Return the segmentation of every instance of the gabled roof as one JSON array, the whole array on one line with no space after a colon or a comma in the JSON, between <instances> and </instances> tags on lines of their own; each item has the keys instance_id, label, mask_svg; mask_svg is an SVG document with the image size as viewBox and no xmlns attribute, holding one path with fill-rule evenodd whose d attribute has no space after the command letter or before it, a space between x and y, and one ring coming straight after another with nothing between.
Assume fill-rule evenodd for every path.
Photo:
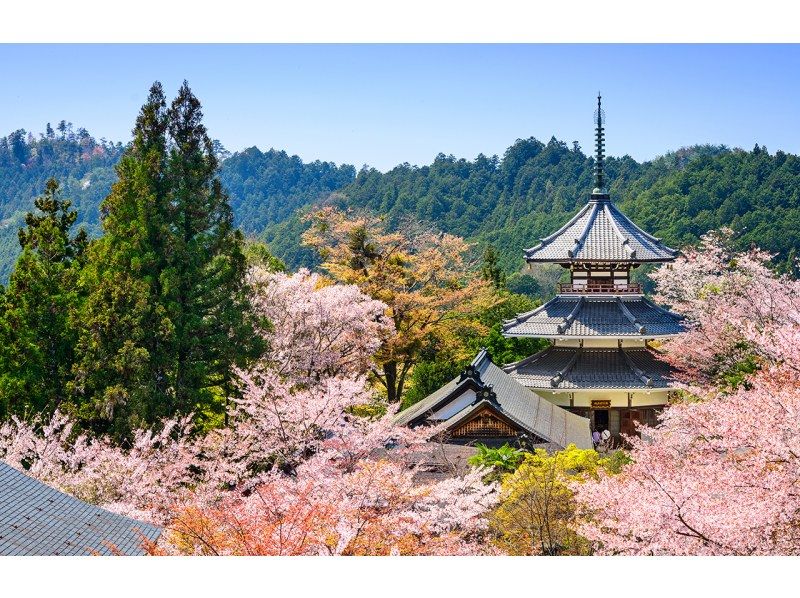
<instances>
[{"instance_id":1,"label":"gabled roof","mask_svg":"<svg viewBox=\"0 0 800 598\"><path fill-rule=\"evenodd\" d=\"M523 313L503 323L503 335L507 337L575 338L622 337L647 339L674 336L684 331L683 317L662 308L640 295L624 296L617 295L593 296L559 295L530 312Z\"/></svg>"},{"instance_id":2,"label":"gabled roof","mask_svg":"<svg viewBox=\"0 0 800 598\"><path fill-rule=\"evenodd\" d=\"M673 382L670 366L659 359L648 349L593 348L560 347L552 346L536 354L516 363L504 366L503 370L521 384L529 388L546 390L565 389L613 389L644 390L670 388Z\"/></svg>"},{"instance_id":3,"label":"gabled roof","mask_svg":"<svg viewBox=\"0 0 800 598\"><path fill-rule=\"evenodd\" d=\"M0 555L89 555L94 554L111 555L117 551L124 555L145 555L142 545L142 537L155 542L161 533L161 528L118 515L79 500L44 484L0 461Z\"/></svg>"},{"instance_id":4,"label":"gabled roof","mask_svg":"<svg viewBox=\"0 0 800 598\"><path fill-rule=\"evenodd\" d=\"M593 197L578 213L556 232L541 240L540 244L524 251L527 262L549 262L562 263L585 262L636 263L672 261L677 257L677 251L666 246L658 239L644 231L627 218L612 202L604 195Z\"/></svg>"},{"instance_id":5,"label":"gabled roof","mask_svg":"<svg viewBox=\"0 0 800 598\"><path fill-rule=\"evenodd\" d=\"M436 411L460 397L469 389L477 390L476 401L453 414L447 421L448 428L460 422L476 409L489 406L528 432L562 448L574 443L579 448L592 448L588 419L574 414L549 402L522 385L493 363L484 348L476 357L462 375L454 379L418 403L401 412L396 416L395 423L402 425L411 425L424 422ZM479 392L488 388L493 397L486 397Z\"/></svg>"}]
</instances>

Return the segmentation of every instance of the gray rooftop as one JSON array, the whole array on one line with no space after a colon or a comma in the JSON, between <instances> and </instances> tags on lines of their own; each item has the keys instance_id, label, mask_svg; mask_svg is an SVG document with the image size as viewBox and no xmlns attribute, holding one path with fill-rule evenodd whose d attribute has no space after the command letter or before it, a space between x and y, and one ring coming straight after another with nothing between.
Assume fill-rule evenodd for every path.
<instances>
[{"instance_id":1,"label":"gray rooftop","mask_svg":"<svg viewBox=\"0 0 800 598\"><path fill-rule=\"evenodd\" d=\"M643 390L672 387L671 371L669 365L657 358L654 353L647 349L621 349L617 348L587 349L552 346L517 363L504 366L503 370L521 384L529 388L546 390L563 389L620 389Z\"/></svg>"},{"instance_id":2,"label":"gray rooftop","mask_svg":"<svg viewBox=\"0 0 800 598\"><path fill-rule=\"evenodd\" d=\"M584 262L635 263L672 261L677 255L676 251L664 245L661 241L641 229L630 220L608 199L592 199L578 213L556 232L542 240L539 245L524 251L527 262L550 262L561 263Z\"/></svg>"},{"instance_id":3,"label":"gray rooftop","mask_svg":"<svg viewBox=\"0 0 800 598\"><path fill-rule=\"evenodd\" d=\"M644 339L673 336L684 332L683 319L679 315L661 308L641 295L629 296L592 296L558 295L540 307L504 322L503 333L505 337L582 338L603 337Z\"/></svg>"},{"instance_id":4,"label":"gray rooftop","mask_svg":"<svg viewBox=\"0 0 800 598\"><path fill-rule=\"evenodd\" d=\"M486 351L482 350L470 364L478 376L481 384L492 387L497 400L489 402L484 399L466 407L450 418L449 423L454 425L478 408L488 404L523 429L560 448L573 444L580 448L592 448L588 419L572 413L547 401L519 383L492 362ZM454 379L421 401L401 412L396 417L395 423L402 425L421 423L434 411L459 397L469 384L475 384L475 379L463 375Z\"/></svg>"},{"instance_id":5,"label":"gray rooftop","mask_svg":"<svg viewBox=\"0 0 800 598\"><path fill-rule=\"evenodd\" d=\"M0 555L6 556L13 555L88 555L92 554L111 555L117 552L126 555L145 555L142 545L142 536L151 541L156 541L161 532L161 528L118 515L79 500L44 484L0 461Z\"/></svg>"}]
</instances>

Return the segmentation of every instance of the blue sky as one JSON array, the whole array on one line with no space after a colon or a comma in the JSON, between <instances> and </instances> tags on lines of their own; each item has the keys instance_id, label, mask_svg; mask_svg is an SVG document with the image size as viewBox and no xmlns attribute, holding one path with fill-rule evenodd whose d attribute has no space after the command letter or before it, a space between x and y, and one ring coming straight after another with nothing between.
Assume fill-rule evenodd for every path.
<instances>
[{"instance_id":1,"label":"blue sky","mask_svg":"<svg viewBox=\"0 0 800 598\"><path fill-rule=\"evenodd\" d=\"M608 123L607 146L610 155L628 154L641 161L682 146L699 143L719 143L751 149L756 142L770 149L800 153L800 45L172 45L1 45L4 86L0 99L0 135L21 127L37 133L63 118L87 129L96 137L127 141L137 113L153 80L161 80L171 98L185 77L202 103L209 132L232 151L251 146L284 149L307 160L322 159L387 169L399 163L427 164L440 152L472 159L479 153L500 154L517 138L533 136L546 141L553 135L568 142L577 140L586 151L592 147L592 114L597 90L602 90Z\"/></svg>"}]
</instances>

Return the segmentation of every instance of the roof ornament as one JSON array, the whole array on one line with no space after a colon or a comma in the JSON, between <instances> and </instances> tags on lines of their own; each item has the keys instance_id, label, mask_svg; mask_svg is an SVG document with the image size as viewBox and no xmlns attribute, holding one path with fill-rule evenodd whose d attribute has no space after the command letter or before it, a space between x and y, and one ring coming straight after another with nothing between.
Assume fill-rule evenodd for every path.
<instances>
[{"instance_id":1,"label":"roof ornament","mask_svg":"<svg viewBox=\"0 0 800 598\"><path fill-rule=\"evenodd\" d=\"M476 404L484 400L486 400L492 403L499 405L496 393L494 391L492 385L486 385L476 393L476 397L472 404Z\"/></svg>"},{"instance_id":2,"label":"roof ornament","mask_svg":"<svg viewBox=\"0 0 800 598\"><path fill-rule=\"evenodd\" d=\"M473 364L469 364L464 370L461 374L459 379L459 383L460 383L468 379L471 379L476 382L483 388L484 384L481 378L479 370Z\"/></svg>"},{"instance_id":3,"label":"roof ornament","mask_svg":"<svg viewBox=\"0 0 800 598\"><path fill-rule=\"evenodd\" d=\"M605 188L604 165L604 125L606 120L605 113L601 105L601 95L598 91L597 104L597 108L594 114L594 118L596 126L595 134L596 150L594 171L595 177L595 187L592 192L592 199L608 199L608 195Z\"/></svg>"}]
</instances>

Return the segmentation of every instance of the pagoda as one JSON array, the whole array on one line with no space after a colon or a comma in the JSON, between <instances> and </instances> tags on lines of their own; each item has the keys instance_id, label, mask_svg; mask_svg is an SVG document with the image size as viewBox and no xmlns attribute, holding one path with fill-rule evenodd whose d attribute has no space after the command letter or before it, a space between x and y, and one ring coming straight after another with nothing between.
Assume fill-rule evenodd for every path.
<instances>
[{"instance_id":1,"label":"pagoda","mask_svg":"<svg viewBox=\"0 0 800 598\"><path fill-rule=\"evenodd\" d=\"M612 436L635 433L635 421L654 425L658 411L668 402L671 383L669 366L658 359L649 343L680 334L684 330L681 316L657 306L644 295L642 285L631 280L631 272L643 264L672 262L678 253L637 226L615 206L606 188L604 169L604 114L598 94L596 129L595 185L587 203L566 224L524 253L528 266L538 263L558 264L569 271L569 282L559 283L556 296L540 307L503 323L503 334L507 337L549 338L551 344L545 350L501 368L518 382L549 402L589 419L592 429L601 432L608 430Z\"/></svg>"}]
</instances>

